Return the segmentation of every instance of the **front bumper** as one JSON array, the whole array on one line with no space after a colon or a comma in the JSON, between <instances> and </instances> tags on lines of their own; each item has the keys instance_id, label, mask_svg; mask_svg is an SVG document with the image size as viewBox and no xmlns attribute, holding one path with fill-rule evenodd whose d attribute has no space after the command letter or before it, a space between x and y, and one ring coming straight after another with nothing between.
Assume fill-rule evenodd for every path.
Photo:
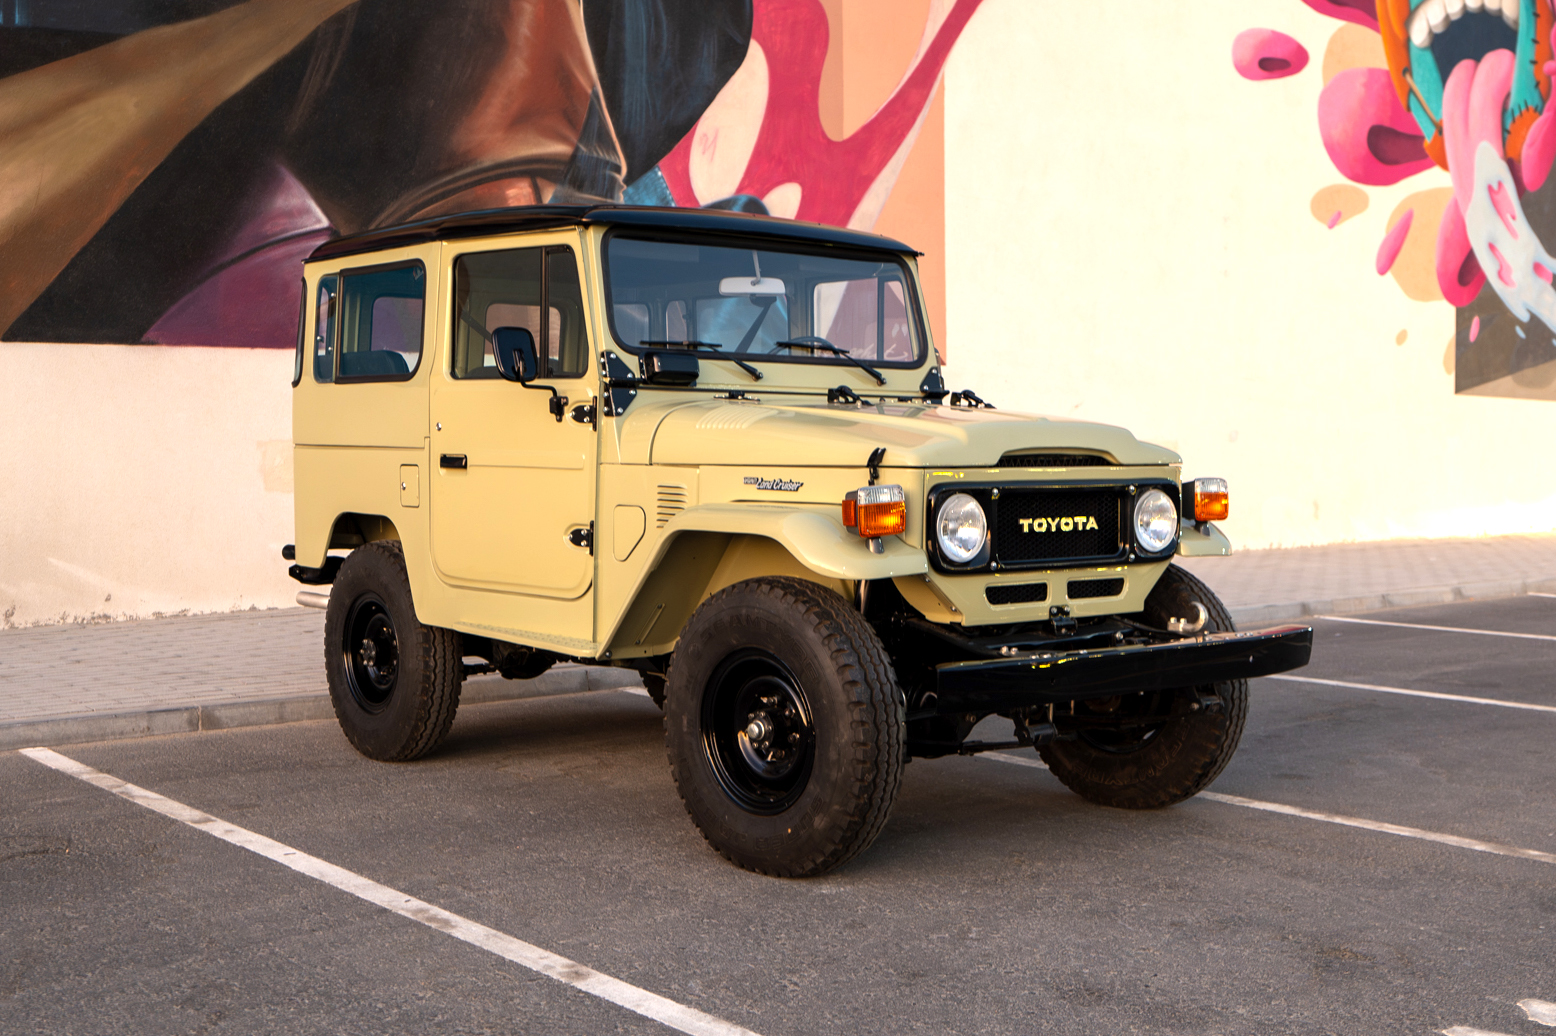
<instances>
[{"instance_id":1,"label":"front bumper","mask_svg":"<svg viewBox=\"0 0 1556 1036\"><path fill-rule=\"evenodd\" d=\"M1106 697L1128 693L1197 686L1275 674L1304 666L1310 659L1313 631L1310 626L1288 625L1254 631L1211 633L1164 642L1086 650L1022 653L994 659L937 664L935 697L907 718L953 713L986 713Z\"/></svg>"}]
</instances>

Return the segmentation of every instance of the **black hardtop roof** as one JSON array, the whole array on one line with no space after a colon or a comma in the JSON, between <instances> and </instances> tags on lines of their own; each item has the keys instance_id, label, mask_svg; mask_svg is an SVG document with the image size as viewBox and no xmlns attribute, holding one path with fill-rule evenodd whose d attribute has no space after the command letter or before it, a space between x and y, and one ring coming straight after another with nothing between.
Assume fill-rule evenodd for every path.
<instances>
[{"instance_id":1,"label":"black hardtop roof","mask_svg":"<svg viewBox=\"0 0 1556 1036\"><path fill-rule=\"evenodd\" d=\"M597 224L670 230L685 230L808 241L822 244L920 254L903 243L884 236L826 225L725 210L608 205L551 205L512 207L453 214L359 233L321 244L309 257L309 261L344 256L438 240L448 240L578 225Z\"/></svg>"}]
</instances>

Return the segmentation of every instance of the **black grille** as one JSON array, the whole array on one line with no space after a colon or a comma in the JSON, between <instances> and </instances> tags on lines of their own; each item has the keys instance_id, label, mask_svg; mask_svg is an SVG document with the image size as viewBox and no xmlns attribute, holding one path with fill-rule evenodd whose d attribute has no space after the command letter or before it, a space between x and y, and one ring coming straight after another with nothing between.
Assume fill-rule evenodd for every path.
<instances>
[{"instance_id":1,"label":"black grille","mask_svg":"<svg viewBox=\"0 0 1556 1036\"><path fill-rule=\"evenodd\" d=\"M1114 462L1109 458L1097 455L1052 453L1005 454L1000 460L998 466L1003 467L1058 468L1093 466L1111 466Z\"/></svg>"},{"instance_id":2,"label":"black grille","mask_svg":"<svg viewBox=\"0 0 1556 1036\"><path fill-rule=\"evenodd\" d=\"M985 591L986 599L990 604L999 605L1036 602L1046 600L1047 596L1047 583L1034 583L1032 584L997 584L988 586Z\"/></svg>"},{"instance_id":3,"label":"black grille","mask_svg":"<svg viewBox=\"0 0 1556 1036\"><path fill-rule=\"evenodd\" d=\"M1092 598L1113 597L1122 594L1124 587L1124 580L1120 578L1077 580L1068 582L1067 595L1070 600Z\"/></svg>"},{"instance_id":4,"label":"black grille","mask_svg":"<svg viewBox=\"0 0 1556 1036\"><path fill-rule=\"evenodd\" d=\"M1043 490L1006 488L995 504L997 510L993 547L1001 564L1117 558L1121 553L1119 490L1113 489L1072 490Z\"/></svg>"}]
</instances>

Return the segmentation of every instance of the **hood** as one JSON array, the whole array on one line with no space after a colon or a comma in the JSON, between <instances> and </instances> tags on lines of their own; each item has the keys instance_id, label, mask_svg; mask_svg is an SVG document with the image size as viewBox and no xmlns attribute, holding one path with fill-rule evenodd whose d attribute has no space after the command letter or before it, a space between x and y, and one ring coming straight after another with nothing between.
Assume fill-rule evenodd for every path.
<instances>
[{"instance_id":1,"label":"hood","mask_svg":"<svg viewBox=\"0 0 1556 1036\"><path fill-rule=\"evenodd\" d=\"M640 415L642 420L658 422L652 436L651 462L658 464L713 465L860 466L875 447L886 447L886 467L971 468L995 466L1001 456L1013 450L1086 450L1106 453L1125 466L1164 465L1181 461L1175 452L1138 441L1129 431L1115 426L1023 414L1011 411L897 403L866 406L826 405L784 405L712 400Z\"/></svg>"}]
</instances>

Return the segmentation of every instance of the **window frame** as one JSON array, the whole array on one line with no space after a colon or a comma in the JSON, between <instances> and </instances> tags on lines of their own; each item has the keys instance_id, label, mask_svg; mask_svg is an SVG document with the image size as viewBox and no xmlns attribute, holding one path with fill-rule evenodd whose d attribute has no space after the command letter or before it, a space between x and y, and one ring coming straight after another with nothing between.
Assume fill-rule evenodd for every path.
<instances>
[{"instance_id":1,"label":"window frame","mask_svg":"<svg viewBox=\"0 0 1556 1036\"><path fill-rule=\"evenodd\" d=\"M427 350L428 276L425 262L418 257L367 266L344 268L334 272L338 278L336 313L332 314L334 329L333 384L348 384L405 382L413 379L419 371ZM379 273L402 268L419 268L422 273L422 316L420 320L417 361L406 374L360 375L342 375L341 370L344 336L345 303L350 278L355 275ZM382 298L406 296L378 296Z\"/></svg>"},{"instance_id":2,"label":"window frame","mask_svg":"<svg viewBox=\"0 0 1556 1036\"><path fill-rule=\"evenodd\" d=\"M938 364L937 351L928 333L923 300L917 283L903 254L884 248L877 250L803 240L631 226L612 226L601 238L600 263L607 327L614 344L635 356L659 348L629 345L617 333L611 284L610 244L618 235L637 240L783 252L801 255L821 255L872 262L893 261L901 270L910 325L923 351L915 360L864 360L871 365L881 369L914 370ZM743 354L711 352L702 354L710 359L737 357L754 362L816 366L852 367L851 363L842 357L822 354L805 356L783 353ZM814 323L813 310L808 318Z\"/></svg>"},{"instance_id":3,"label":"window frame","mask_svg":"<svg viewBox=\"0 0 1556 1036\"><path fill-rule=\"evenodd\" d=\"M475 256L530 250L540 253L539 334L536 339L537 358L543 360L547 368L545 373L537 375L533 382L557 380L570 381L586 377L591 373L588 300L579 249L569 242L552 242L531 244L510 244L505 247L480 248L463 251L451 257L447 265L451 278L451 299L457 299L460 262ZM579 290L579 306L577 317L585 343L583 368L576 373L552 373L549 353L551 296L550 257L557 253L566 253L572 260ZM455 349L450 345L445 373L450 380L459 382L492 380L456 374L454 369ZM452 335L457 335L464 322L457 308L451 305Z\"/></svg>"}]
</instances>

